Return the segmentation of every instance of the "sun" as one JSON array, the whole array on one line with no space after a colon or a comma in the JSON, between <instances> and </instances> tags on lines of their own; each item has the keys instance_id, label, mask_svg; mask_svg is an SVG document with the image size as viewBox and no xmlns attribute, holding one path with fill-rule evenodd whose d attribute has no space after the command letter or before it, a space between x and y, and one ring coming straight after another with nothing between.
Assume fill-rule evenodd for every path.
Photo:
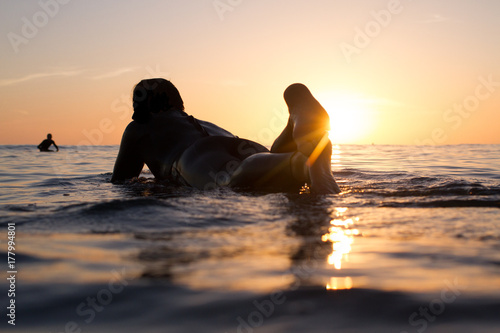
<instances>
[{"instance_id":1,"label":"sun","mask_svg":"<svg viewBox=\"0 0 500 333\"><path fill-rule=\"evenodd\" d=\"M368 99L351 94L327 93L316 96L318 100L327 111L330 117L331 128L330 131L330 140L335 144L346 144L365 143L370 140L368 137L374 126L374 106Z\"/></svg>"}]
</instances>

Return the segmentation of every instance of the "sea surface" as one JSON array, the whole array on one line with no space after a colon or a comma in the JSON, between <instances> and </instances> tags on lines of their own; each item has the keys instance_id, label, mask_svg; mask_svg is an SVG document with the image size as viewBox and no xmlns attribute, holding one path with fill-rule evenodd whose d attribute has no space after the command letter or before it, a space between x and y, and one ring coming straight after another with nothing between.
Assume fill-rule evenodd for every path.
<instances>
[{"instance_id":1,"label":"sea surface","mask_svg":"<svg viewBox=\"0 0 500 333\"><path fill-rule=\"evenodd\" d=\"M12 332L380 332L500 332L500 145L412 146L346 145L334 146L332 169L343 194L319 196L306 193L238 193L228 189L202 191L155 182L150 172L144 171L140 179L121 185L110 184L110 178L118 146L65 146L57 153L39 153L34 145L0 146L0 243L3 261L0 288L0 332ZM11 303L15 304L15 326L8 323Z\"/></svg>"}]
</instances>

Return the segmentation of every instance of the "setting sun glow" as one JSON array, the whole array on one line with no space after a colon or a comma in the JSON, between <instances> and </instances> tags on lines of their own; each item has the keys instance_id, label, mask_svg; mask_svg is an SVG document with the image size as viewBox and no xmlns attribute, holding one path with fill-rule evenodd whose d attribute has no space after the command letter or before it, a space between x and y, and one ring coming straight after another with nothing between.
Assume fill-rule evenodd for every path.
<instances>
[{"instance_id":1,"label":"setting sun glow","mask_svg":"<svg viewBox=\"0 0 500 333\"><path fill-rule=\"evenodd\" d=\"M335 144L348 144L359 143L367 140L369 134L373 129L375 108L369 100L354 95L328 94L317 96L320 102L327 111L330 117L330 140Z\"/></svg>"},{"instance_id":2,"label":"setting sun glow","mask_svg":"<svg viewBox=\"0 0 500 333\"><path fill-rule=\"evenodd\" d=\"M500 143L498 132L500 98L498 60L500 53L500 43L491 43L500 29L499 13L500 1L487 0L488 4L420 1L404 7L404 19L395 20L377 34L362 42L357 29L373 25L369 14L383 9L372 1L351 2L325 1L313 6L310 1L269 2L219 1L156 1L146 2L125 0L99 2L50 0L0 1L0 20L2 24L2 72L0 76L1 144L37 144L50 132L59 145L119 145L124 130L132 119L131 90L140 80L157 77L171 80L179 90L190 115L213 123L242 138L259 138L258 142L266 146L271 144L286 122L286 118L277 126L274 110L284 108L283 92L292 83L304 83L331 116L331 139L333 144L393 144L402 145L475 143L480 144ZM62 4L52 13L44 3Z\"/></svg>"}]
</instances>

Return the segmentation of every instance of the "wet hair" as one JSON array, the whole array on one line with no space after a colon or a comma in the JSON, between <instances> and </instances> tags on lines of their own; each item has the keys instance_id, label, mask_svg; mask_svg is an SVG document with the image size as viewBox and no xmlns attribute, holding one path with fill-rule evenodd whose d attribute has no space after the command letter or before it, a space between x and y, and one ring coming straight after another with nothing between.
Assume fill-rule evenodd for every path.
<instances>
[{"instance_id":1,"label":"wet hair","mask_svg":"<svg viewBox=\"0 0 500 333\"><path fill-rule=\"evenodd\" d=\"M52 134L48 133L47 135L47 139L51 139L52 138Z\"/></svg>"},{"instance_id":2,"label":"wet hair","mask_svg":"<svg viewBox=\"0 0 500 333\"><path fill-rule=\"evenodd\" d=\"M141 80L135 87L133 93L133 104L134 112L132 119L140 123L145 123L151 118L151 114L161 112L174 110L182 112L184 111L184 106L183 101L178 90L170 81L160 78Z\"/></svg>"}]
</instances>

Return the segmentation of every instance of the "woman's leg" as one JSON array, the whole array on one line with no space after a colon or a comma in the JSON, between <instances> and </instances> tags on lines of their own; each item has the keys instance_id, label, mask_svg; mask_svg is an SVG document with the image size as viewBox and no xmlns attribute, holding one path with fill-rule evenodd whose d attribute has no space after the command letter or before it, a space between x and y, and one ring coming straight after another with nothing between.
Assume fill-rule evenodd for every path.
<instances>
[{"instance_id":1,"label":"woman's leg","mask_svg":"<svg viewBox=\"0 0 500 333\"><path fill-rule=\"evenodd\" d=\"M330 127L330 120L328 114L321 105L312 95L308 88L301 84L293 84L286 89L284 95L285 100L289 108L290 117L285 128L275 141L271 149L271 153L276 153L295 152L303 156L306 160L305 166L307 173L307 181L312 191L319 193L340 193L341 191L336 182L331 171L331 162L332 146L328 136L328 131Z\"/></svg>"},{"instance_id":2,"label":"woman's leg","mask_svg":"<svg viewBox=\"0 0 500 333\"><path fill-rule=\"evenodd\" d=\"M282 153L293 152L297 151L297 146L293 138L293 124L290 118L287 124L282 132L275 140L271 148L271 153Z\"/></svg>"},{"instance_id":3,"label":"woman's leg","mask_svg":"<svg viewBox=\"0 0 500 333\"><path fill-rule=\"evenodd\" d=\"M228 185L233 188L267 191L298 191L308 180L308 172L306 166L307 158L302 154L295 152L289 153L259 153L246 158L235 171L232 176Z\"/></svg>"},{"instance_id":4,"label":"woman's leg","mask_svg":"<svg viewBox=\"0 0 500 333\"><path fill-rule=\"evenodd\" d=\"M314 98L306 87L302 85L296 84L289 87L285 92L285 100L289 106L290 116L287 126L283 132L276 140L270 152L264 147L254 142L241 139L225 137L210 137L200 140L183 153L176 168L189 185L202 189L207 189L226 185L236 188L271 191L282 191L297 190L307 182L312 192L323 194L333 194L341 192L331 172L331 163L332 145L328 138L329 117L327 113Z\"/></svg>"},{"instance_id":5,"label":"woman's leg","mask_svg":"<svg viewBox=\"0 0 500 333\"><path fill-rule=\"evenodd\" d=\"M235 188L241 188L254 190L291 191L299 190L306 182L309 185L311 192L319 194L337 194L341 192L331 172L331 162L332 146L329 140L313 164L309 163L310 159L301 152L285 153L261 153L253 155L247 158L240 164L231 177L228 186Z\"/></svg>"},{"instance_id":6,"label":"woman's leg","mask_svg":"<svg viewBox=\"0 0 500 333\"><path fill-rule=\"evenodd\" d=\"M174 165L175 171L183 180L182 182L199 189L206 190L228 185L233 174L240 166L245 159L256 154L269 152L269 150L263 146L250 140L241 139L232 137L210 136L199 140L182 153L179 159Z\"/></svg>"},{"instance_id":7,"label":"woman's leg","mask_svg":"<svg viewBox=\"0 0 500 333\"><path fill-rule=\"evenodd\" d=\"M182 182L199 189L207 190L222 186L229 186L233 188L262 191L298 191L309 179L308 168L306 167L307 157L298 152L284 153L271 153L264 147L252 141L237 138L221 137L208 137L198 141L186 150L175 165L175 170L182 178Z\"/></svg>"}]
</instances>

